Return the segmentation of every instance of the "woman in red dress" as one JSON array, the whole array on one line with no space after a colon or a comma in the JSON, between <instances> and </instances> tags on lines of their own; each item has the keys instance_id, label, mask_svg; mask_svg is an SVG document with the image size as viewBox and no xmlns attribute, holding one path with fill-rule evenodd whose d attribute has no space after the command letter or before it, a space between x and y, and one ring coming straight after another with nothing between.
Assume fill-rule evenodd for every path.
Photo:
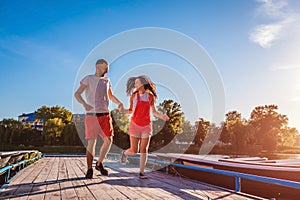
<instances>
[{"instance_id":1,"label":"woman in red dress","mask_svg":"<svg viewBox=\"0 0 300 200\"><path fill-rule=\"evenodd\" d=\"M130 148L122 151L121 156L121 164L124 165L126 164L127 156L130 155L136 155L140 149L140 169L139 178L146 178L144 171L147 160L148 154L148 149L152 132L152 124L150 116L150 109L153 115L164 120L169 120L168 116L160 113L156 110L155 105L155 99L157 98L156 89L154 84L148 77L144 76L140 76L138 77L133 77L128 79L127 84L127 94L130 95L130 105L129 109L121 109L121 112L128 114L132 114L128 133L130 137Z\"/></svg>"}]
</instances>

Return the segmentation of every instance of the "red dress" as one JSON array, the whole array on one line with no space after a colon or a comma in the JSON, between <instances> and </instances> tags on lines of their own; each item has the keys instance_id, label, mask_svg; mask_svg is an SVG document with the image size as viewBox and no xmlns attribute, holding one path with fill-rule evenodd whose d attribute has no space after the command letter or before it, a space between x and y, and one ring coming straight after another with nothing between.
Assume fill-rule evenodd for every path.
<instances>
[{"instance_id":1,"label":"red dress","mask_svg":"<svg viewBox=\"0 0 300 200\"><path fill-rule=\"evenodd\" d=\"M140 136L140 134L146 134L150 136L151 136L152 132L152 125L150 117L150 109L151 107L150 102L151 102L153 98L152 94L148 93L144 93L149 97L147 98L142 100L139 93L137 93L135 99L136 97L136 103L135 107L130 123L129 130L129 134L131 135Z\"/></svg>"}]
</instances>

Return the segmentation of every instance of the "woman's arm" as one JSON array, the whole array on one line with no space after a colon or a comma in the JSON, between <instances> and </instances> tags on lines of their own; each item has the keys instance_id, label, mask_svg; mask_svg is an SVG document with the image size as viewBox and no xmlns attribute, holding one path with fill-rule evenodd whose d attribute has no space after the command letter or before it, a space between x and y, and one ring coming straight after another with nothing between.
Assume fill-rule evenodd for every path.
<instances>
[{"instance_id":1,"label":"woman's arm","mask_svg":"<svg viewBox=\"0 0 300 200\"><path fill-rule=\"evenodd\" d=\"M122 113L128 114L132 114L133 106L134 94L132 94L130 98L130 105L129 109L124 109Z\"/></svg>"},{"instance_id":2,"label":"woman's arm","mask_svg":"<svg viewBox=\"0 0 300 200\"><path fill-rule=\"evenodd\" d=\"M151 101L150 101L152 113L155 117L159 118L165 121L169 120L169 117L166 115L160 113L156 110L154 102L154 98L153 97Z\"/></svg>"}]
</instances>

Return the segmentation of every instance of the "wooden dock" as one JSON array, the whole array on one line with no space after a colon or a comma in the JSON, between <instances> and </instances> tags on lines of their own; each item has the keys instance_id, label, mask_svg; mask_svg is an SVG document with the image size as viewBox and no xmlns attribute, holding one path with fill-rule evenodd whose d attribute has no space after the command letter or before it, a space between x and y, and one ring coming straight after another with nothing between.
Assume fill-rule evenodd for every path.
<instances>
[{"instance_id":1,"label":"wooden dock","mask_svg":"<svg viewBox=\"0 0 300 200\"><path fill-rule=\"evenodd\" d=\"M239 194L223 190L195 181L176 176L166 174L162 172L155 171L147 173L148 179L139 179L137 166L130 165L126 166L121 166L118 161L105 160L104 165L109 168L110 176L103 176L94 169L94 179L85 179L86 165L85 157L45 157L21 171L10 180L9 184L2 186L2 191L0 194L0 199L36 200L49 199L134 199L226 199L231 200L254 199L262 199L247 195Z\"/></svg>"}]
</instances>

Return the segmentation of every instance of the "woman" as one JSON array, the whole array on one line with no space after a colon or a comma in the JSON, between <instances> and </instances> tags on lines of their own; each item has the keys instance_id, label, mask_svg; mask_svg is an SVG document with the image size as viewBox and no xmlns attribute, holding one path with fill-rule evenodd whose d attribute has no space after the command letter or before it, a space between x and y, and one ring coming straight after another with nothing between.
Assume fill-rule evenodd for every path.
<instances>
[{"instance_id":1,"label":"woman","mask_svg":"<svg viewBox=\"0 0 300 200\"><path fill-rule=\"evenodd\" d=\"M129 109L121 109L120 111L127 114L132 114L130 122L129 130L128 132L130 136L130 148L122 151L121 156L121 164L124 165L126 164L127 156L130 155L136 155L140 148L140 169L139 178L147 178L144 173L145 166L147 161L148 153L148 149L152 132L152 124L150 116L150 109L153 115L164 120L169 120L169 117L158 112L155 107L155 99L157 98L156 89L154 84L148 77L144 76L139 76L137 77L132 77L128 79L126 92L130 97L130 105Z\"/></svg>"}]
</instances>

